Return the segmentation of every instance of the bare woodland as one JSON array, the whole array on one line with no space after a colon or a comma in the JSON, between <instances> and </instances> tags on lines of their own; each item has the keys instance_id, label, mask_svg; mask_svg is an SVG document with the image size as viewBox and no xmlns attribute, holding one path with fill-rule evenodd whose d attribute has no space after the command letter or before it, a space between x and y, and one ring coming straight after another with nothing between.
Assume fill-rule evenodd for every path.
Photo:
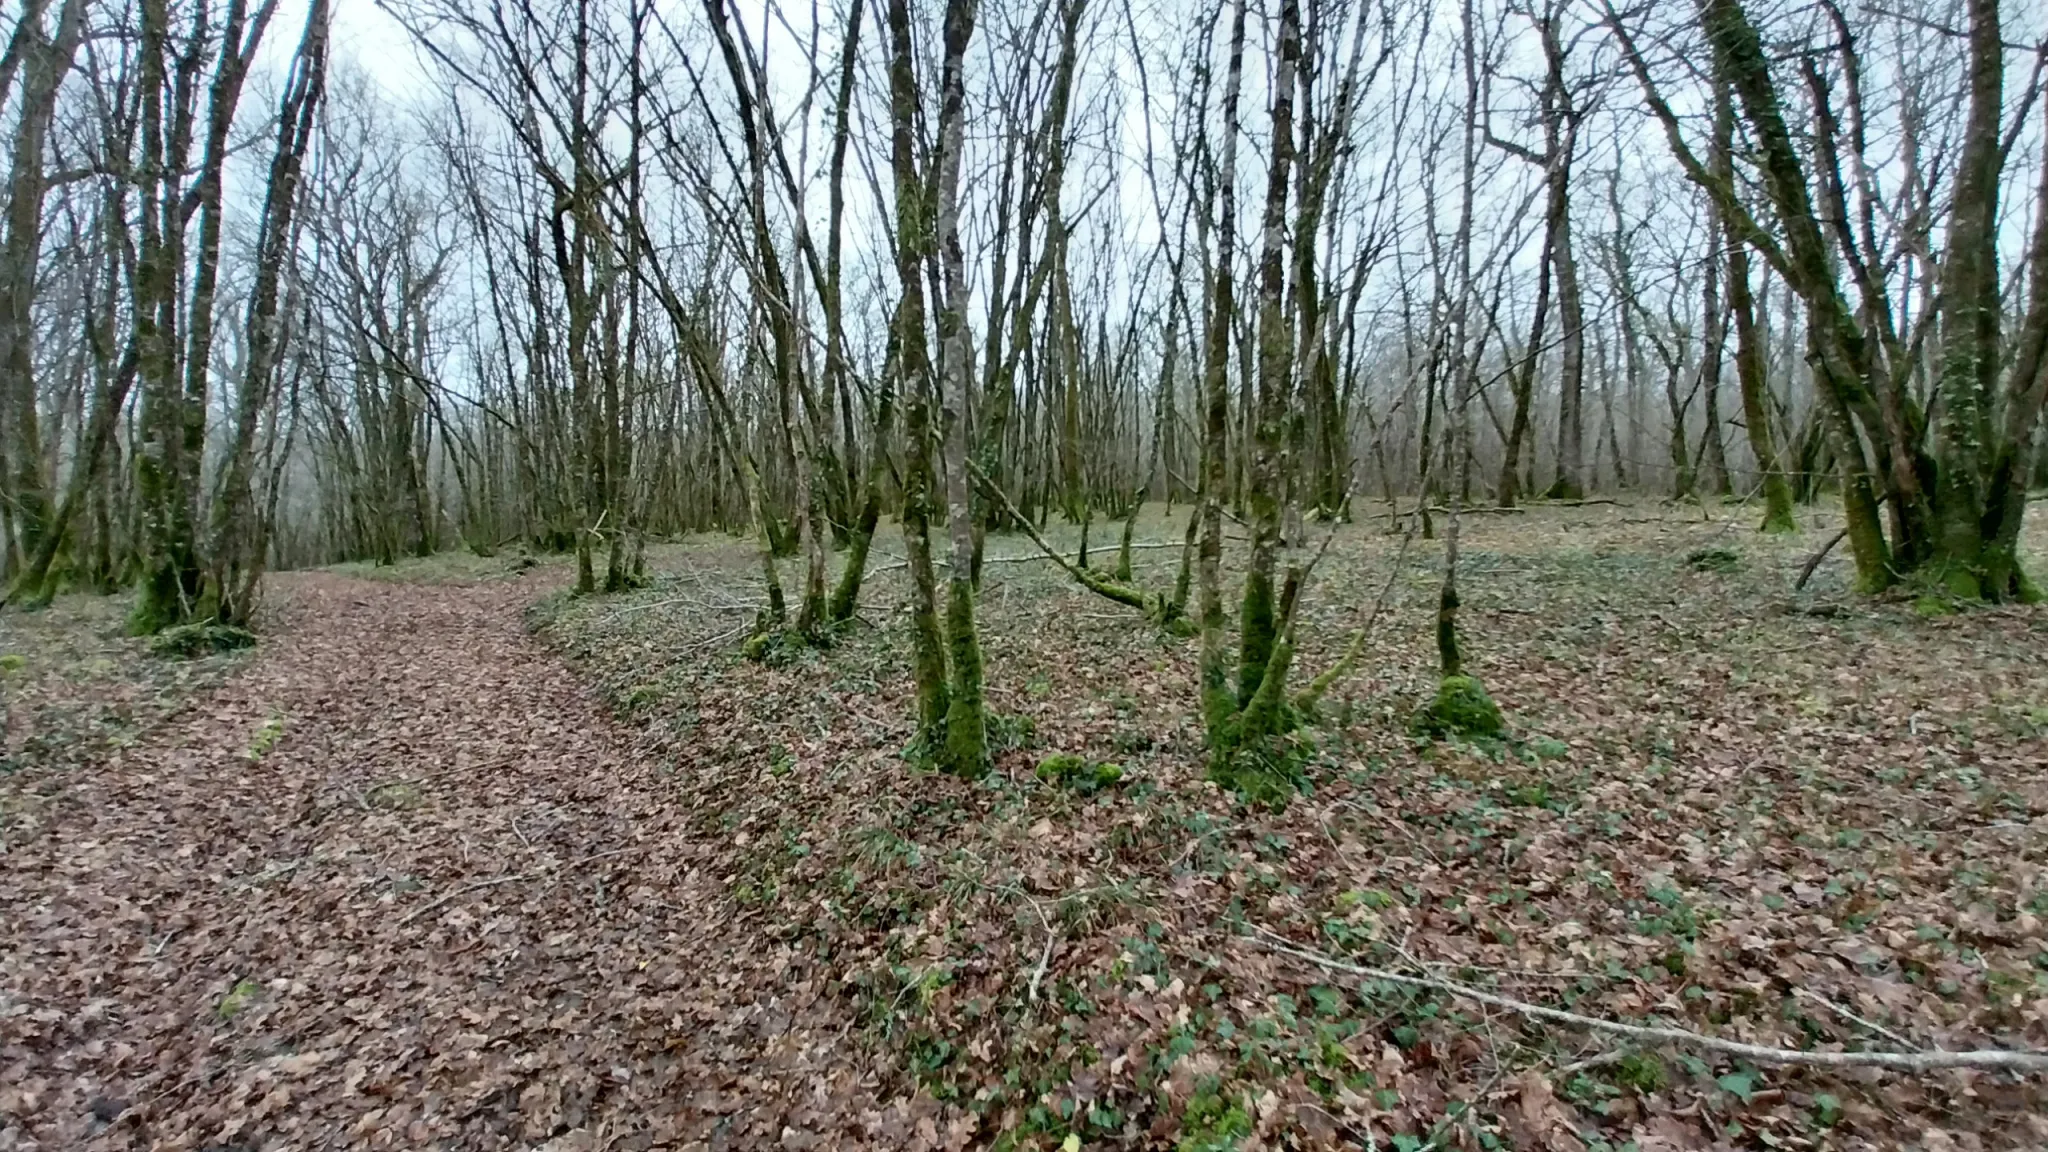
<instances>
[{"instance_id":1,"label":"bare woodland","mask_svg":"<svg viewBox=\"0 0 2048 1152\"><path fill-rule=\"evenodd\" d=\"M1470 544L1490 523L1616 506L1736 521L1742 538L1785 539L1821 523L1794 592L1831 556L1846 564L1848 601L2012 621L2043 597L2022 540L2030 489L2048 484L2048 18L1999 0L1682 1L1366 0L833 0L374 0L424 79L397 91L337 44L350 15L328 0L24 0L0 30L0 132L9 147L0 230L0 580L8 613L34 613L77 593L116 598L129 632L181 650L235 645L270 632L279 573L444 556L561 558L573 597L625 614L687 598L631 599L664 578L654 550L708 532L745 540L744 622L689 649L788 669L872 626L903 638L880 680L907 683L905 761L970 783L988 777L1013 738L987 687L1020 652L986 593L998 565L1038 564L1121 630L1189 652L1201 774L1236 804L1274 812L1314 789L1315 731L1394 648L1377 629L1413 556L1428 567L1428 686L1394 725L1414 740L1519 747L1480 672L1496 639L1498 543ZM1867 1066L2041 1071L2036 1050L1988 1040ZM1279 951L1331 971L1469 996L1437 968L1360 965L1275 938ZM1563 1018L1644 1047L1667 1044L1769 1063L1769 1051L1565 1012ZM1538 1087L1522 1086L1523 1136L1563 1148ZM1360 578L1340 532L1382 539L1389 574ZM1560 1009L1483 991L1475 1002L1559 1023ZM1048 919L1044 959L1022 962L1035 1005L1059 934ZM1336 579L1343 612L1309 611L1313 585Z\"/></svg>"}]
</instances>

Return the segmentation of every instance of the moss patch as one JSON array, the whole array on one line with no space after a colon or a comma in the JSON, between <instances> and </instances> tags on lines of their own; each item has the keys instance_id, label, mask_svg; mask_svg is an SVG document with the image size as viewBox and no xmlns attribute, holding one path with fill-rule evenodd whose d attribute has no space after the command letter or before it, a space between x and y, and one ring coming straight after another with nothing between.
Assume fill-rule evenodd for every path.
<instances>
[{"instance_id":1,"label":"moss patch","mask_svg":"<svg viewBox=\"0 0 2048 1152\"><path fill-rule=\"evenodd\" d=\"M1411 722L1411 732L1434 739L1457 738L1498 738L1505 734L1506 728L1500 709L1474 676L1461 675L1443 678L1432 702L1417 712Z\"/></svg>"},{"instance_id":2,"label":"moss patch","mask_svg":"<svg viewBox=\"0 0 2048 1152\"><path fill-rule=\"evenodd\" d=\"M1227 1152L1239 1148L1252 1131L1251 1120L1241 1099L1226 1097L1214 1092L1203 1092L1191 1099L1183 1116L1181 1134L1175 1146L1176 1152Z\"/></svg>"},{"instance_id":3,"label":"moss patch","mask_svg":"<svg viewBox=\"0 0 2048 1152\"><path fill-rule=\"evenodd\" d=\"M1041 780L1051 785L1084 794L1090 794L1118 784L1123 776L1123 766L1113 763L1091 761L1081 756L1068 753L1055 753L1045 757L1036 768L1035 775Z\"/></svg>"},{"instance_id":4,"label":"moss patch","mask_svg":"<svg viewBox=\"0 0 2048 1152\"><path fill-rule=\"evenodd\" d=\"M1294 796L1308 788L1307 766L1313 751L1309 744L1291 732L1245 740L1237 738L1214 754L1207 774L1208 779L1228 789L1249 804L1275 811L1283 810Z\"/></svg>"},{"instance_id":5,"label":"moss patch","mask_svg":"<svg viewBox=\"0 0 2048 1152\"><path fill-rule=\"evenodd\" d=\"M235 984L222 999L217 1006L217 1014L223 1020L232 1020L257 1000L261 994L261 986L249 979L242 979Z\"/></svg>"}]
</instances>

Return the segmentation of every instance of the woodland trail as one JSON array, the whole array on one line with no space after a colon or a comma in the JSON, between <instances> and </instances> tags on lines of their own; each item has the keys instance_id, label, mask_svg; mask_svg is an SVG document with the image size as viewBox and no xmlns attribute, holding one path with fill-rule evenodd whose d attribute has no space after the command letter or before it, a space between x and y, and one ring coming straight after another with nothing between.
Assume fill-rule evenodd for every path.
<instances>
[{"instance_id":1,"label":"woodland trail","mask_svg":"<svg viewBox=\"0 0 2048 1152\"><path fill-rule=\"evenodd\" d=\"M15 813L0 844L0 1148L581 1148L842 1146L917 1118L872 1111L873 1088L852 1066L854 1043L824 973L724 910L709 854L661 768L520 625L533 583L419 587L311 573L275 579L266 640L244 668L127 751L42 784L34 811Z\"/></svg>"}]
</instances>

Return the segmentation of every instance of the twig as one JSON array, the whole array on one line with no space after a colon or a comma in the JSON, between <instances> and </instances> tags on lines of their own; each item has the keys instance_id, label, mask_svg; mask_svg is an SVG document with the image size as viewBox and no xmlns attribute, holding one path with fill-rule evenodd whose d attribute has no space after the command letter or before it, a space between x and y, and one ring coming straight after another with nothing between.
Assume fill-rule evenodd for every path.
<instances>
[{"instance_id":1,"label":"twig","mask_svg":"<svg viewBox=\"0 0 2048 1152\"><path fill-rule=\"evenodd\" d=\"M1050 955L1058 936L1036 899L1019 884L1009 884L989 889L998 893L1013 893L1022 898L1032 909L1039 919L1046 933L1046 939L1035 968L1028 983L1027 998L1029 1002L1036 1003L1040 986L1049 964Z\"/></svg>"},{"instance_id":2,"label":"twig","mask_svg":"<svg viewBox=\"0 0 2048 1152\"><path fill-rule=\"evenodd\" d=\"M1631 1048L1625 1046L1570 1063L1557 1069L1556 1076L1565 1077L1586 1071L1614 1064L1626 1059L1634 1053Z\"/></svg>"},{"instance_id":3,"label":"twig","mask_svg":"<svg viewBox=\"0 0 2048 1152\"><path fill-rule=\"evenodd\" d=\"M450 892L409 913L398 922L400 927L405 926L459 898L470 893L502 884L537 878L551 871L576 867L601 859L637 850L638 845L594 854L566 864L551 865L529 872L506 874L481 880Z\"/></svg>"},{"instance_id":4,"label":"twig","mask_svg":"<svg viewBox=\"0 0 2048 1152\"><path fill-rule=\"evenodd\" d=\"M1922 1050L1922 1046L1911 1041L1893 1031L1860 1016L1843 1006L1804 988L1795 987L1791 990L1795 995L1814 1001L1850 1021L1905 1048L1916 1052Z\"/></svg>"},{"instance_id":5,"label":"twig","mask_svg":"<svg viewBox=\"0 0 2048 1152\"><path fill-rule=\"evenodd\" d=\"M540 872L507 874L482 880L448 893L406 915L399 922L399 926L406 926L427 914L466 894L501 884L522 880L538 876Z\"/></svg>"},{"instance_id":6,"label":"twig","mask_svg":"<svg viewBox=\"0 0 2048 1152\"><path fill-rule=\"evenodd\" d=\"M241 887L248 888L258 887L272 880L290 874L308 862L305 857L267 868L259 874L239 882Z\"/></svg>"},{"instance_id":7,"label":"twig","mask_svg":"<svg viewBox=\"0 0 2048 1152\"><path fill-rule=\"evenodd\" d=\"M1029 1002L1036 1003L1040 985L1048 966L1051 953L1058 937L1034 900L1031 904L1048 933L1038 961L1029 982L1027 996Z\"/></svg>"},{"instance_id":8,"label":"twig","mask_svg":"<svg viewBox=\"0 0 2048 1152\"><path fill-rule=\"evenodd\" d=\"M1247 941L1328 969L1409 986L1436 990L1527 1016L1656 1043L1675 1044L1779 1065L1821 1067L1876 1067L1915 1072L1948 1068L2001 1068L2021 1072L2048 1072L2048 1053L1997 1049L1954 1052L1864 1052L1796 1051L1721 1039L1675 1028L1626 1024L1514 1000L1442 979L1422 977L1357 965L1266 939L1242 937Z\"/></svg>"}]
</instances>

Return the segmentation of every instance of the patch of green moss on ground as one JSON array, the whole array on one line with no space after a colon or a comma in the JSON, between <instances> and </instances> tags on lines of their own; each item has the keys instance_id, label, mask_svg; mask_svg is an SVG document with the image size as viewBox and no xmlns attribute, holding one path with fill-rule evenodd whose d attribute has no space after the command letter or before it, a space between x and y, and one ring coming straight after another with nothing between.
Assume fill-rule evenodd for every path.
<instances>
[{"instance_id":1,"label":"patch of green moss on ground","mask_svg":"<svg viewBox=\"0 0 2048 1152\"><path fill-rule=\"evenodd\" d=\"M1084 757L1068 753L1054 753L1042 759L1035 771L1036 777L1049 784L1084 794L1090 794L1117 784L1123 778L1123 768L1115 763L1091 761Z\"/></svg>"},{"instance_id":2,"label":"patch of green moss on ground","mask_svg":"<svg viewBox=\"0 0 2048 1152\"><path fill-rule=\"evenodd\" d=\"M1442 678L1434 700L1416 713L1411 723L1411 729L1415 734L1433 739L1497 739L1505 734L1506 728L1500 709L1476 678L1467 674Z\"/></svg>"},{"instance_id":3,"label":"patch of green moss on ground","mask_svg":"<svg viewBox=\"0 0 2048 1152\"><path fill-rule=\"evenodd\" d=\"M252 1004L261 995L261 987L254 980L242 979L236 983L222 999L217 1007L217 1013L222 1020L231 1020Z\"/></svg>"}]
</instances>

